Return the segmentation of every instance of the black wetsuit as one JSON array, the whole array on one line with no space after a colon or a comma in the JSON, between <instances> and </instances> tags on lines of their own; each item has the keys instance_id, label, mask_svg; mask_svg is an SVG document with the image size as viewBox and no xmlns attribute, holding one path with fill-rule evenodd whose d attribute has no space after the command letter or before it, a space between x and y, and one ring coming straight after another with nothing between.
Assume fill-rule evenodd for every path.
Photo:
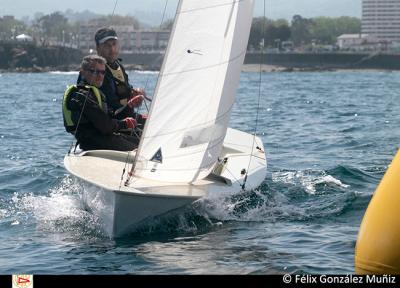
<instances>
[{"instance_id":1,"label":"black wetsuit","mask_svg":"<svg viewBox=\"0 0 400 288\"><path fill-rule=\"evenodd\" d=\"M115 78L114 77L108 66L106 66L106 72L103 83L100 89L106 96L106 100L109 107L113 112L119 111L118 115L121 117L132 117L134 112L133 109L126 105L121 104L121 100L126 100L127 102L130 98L132 86L129 83L129 79L127 74L124 68L121 63L117 60L114 64L117 69L118 65L121 68L125 81L123 82Z\"/></svg>"},{"instance_id":2,"label":"black wetsuit","mask_svg":"<svg viewBox=\"0 0 400 288\"><path fill-rule=\"evenodd\" d=\"M82 83L68 95L66 102L66 108L71 111L71 119L75 125L79 124L75 136L83 150L95 150L104 149L109 150L130 151L137 147L139 141L136 136L125 135L118 133L121 129L127 129L125 121L118 120L111 117L108 110L104 95L100 92L102 99L102 105L100 105L93 91ZM66 126L67 131L74 134L76 127L77 126ZM82 115L80 114L83 108Z\"/></svg>"},{"instance_id":3,"label":"black wetsuit","mask_svg":"<svg viewBox=\"0 0 400 288\"><path fill-rule=\"evenodd\" d=\"M106 99L109 109L113 111L119 119L130 117L135 118L137 122L140 129L143 129L146 120L142 116L142 115L135 112L133 108L131 108L127 105L122 105L121 100L128 101L131 97L131 93L132 87L129 83L129 78L123 66L120 62L122 60L118 60L112 65L116 68L120 67L124 77L125 81L123 82L115 78L110 70L108 66L106 66L106 72L103 83L100 89L105 95Z\"/></svg>"}]
</instances>

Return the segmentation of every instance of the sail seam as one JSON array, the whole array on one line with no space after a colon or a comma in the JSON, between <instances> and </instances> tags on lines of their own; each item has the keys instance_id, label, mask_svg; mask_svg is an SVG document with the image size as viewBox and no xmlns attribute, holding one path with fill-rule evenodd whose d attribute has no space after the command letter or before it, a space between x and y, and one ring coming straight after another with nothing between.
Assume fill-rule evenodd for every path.
<instances>
[{"instance_id":1,"label":"sail seam","mask_svg":"<svg viewBox=\"0 0 400 288\"><path fill-rule=\"evenodd\" d=\"M191 168L187 167L180 169L171 169L161 168L157 168L158 171L193 171L198 170L204 168L210 168L210 164L213 163L215 163L215 161L211 161L199 167ZM138 171L150 171L154 168L137 168Z\"/></svg>"},{"instance_id":2,"label":"sail seam","mask_svg":"<svg viewBox=\"0 0 400 288\"><path fill-rule=\"evenodd\" d=\"M197 154L211 149L215 147L223 141L225 137L225 135L222 137L221 137L214 139L215 140L211 142L213 142L217 140L214 145L210 146L207 146L207 149L203 149L195 151L191 151L190 153L187 153L179 155L173 155L168 157L164 157L164 159L170 159L183 157L189 155ZM211 143L210 141L209 143Z\"/></svg>"},{"instance_id":3,"label":"sail seam","mask_svg":"<svg viewBox=\"0 0 400 288\"><path fill-rule=\"evenodd\" d=\"M215 64L198 68L191 69L179 71L180 72L173 72L160 75L160 77L164 77L172 75L176 75L190 72L195 71L206 70L212 68L213 68L227 64L233 62L237 60L244 55L245 55L246 51L242 51L241 53L234 57L229 59L229 60Z\"/></svg>"},{"instance_id":4,"label":"sail seam","mask_svg":"<svg viewBox=\"0 0 400 288\"><path fill-rule=\"evenodd\" d=\"M165 133L157 133L157 135L152 135L148 136L146 135L143 137L144 139L155 138L162 136L173 134L180 132L191 130L196 128L208 125L213 123L215 124L218 120L222 119L228 115L231 111L234 104L235 103L233 103L226 112L225 112L218 117L206 122L200 123L200 124L185 128L177 130L175 130Z\"/></svg>"},{"instance_id":5,"label":"sail seam","mask_svg":"<svg viewBox=\"0 0 400 288\"><path fill-rule=\"evenodd\" d=\"M204 10L211 9L219 7L226 6L238 3L243 2L243 0L235 0L237 1L232 1L228 3L224 3L216 5L204 7L193 9L182 11L179 14L189 13L195 11L199 11Z\"/></svg>"},{"instance_id":6,"label":"sail seam","mask_svg":"<svg viewBox=\"0 0 400 288\"><path fill-rule=\"evenodd\" d=\"M219 145L224 140L225 136L224 134L224 137L220 137L219 140L212 146L206 148L208 149L199 150L195 152L184 154L177 156L175 156L164 158L164 160L167 159L171 160L172 159L183 157L192 154L197 154L211 149ZM184 169L171 169L159 168L159 170L166 171L174 171L187 170L186 168ZM208 167L210 163L203 164L205 165L199 167L199 168L203 168ZM147 171L151 170L150 168L148 169L143 168L139 169L138 167L138 170ZM194 169L188 169L191 170L196 170L196 168L192 168Z\"/></svg>"}]
</instances>

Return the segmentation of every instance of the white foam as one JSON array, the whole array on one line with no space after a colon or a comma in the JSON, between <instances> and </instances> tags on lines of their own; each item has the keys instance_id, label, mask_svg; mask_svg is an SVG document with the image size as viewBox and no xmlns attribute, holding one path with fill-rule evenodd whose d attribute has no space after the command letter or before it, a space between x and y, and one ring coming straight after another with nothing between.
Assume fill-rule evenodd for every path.
<instances>
[{"instance_id":1,"label":"white foam","mask_svg":"<svg viewBox=\"0 0 400 288\"><path fill-rule=\"evenodd\" d=\"M0 219L5 218L7 214L7 210L3 209L0 209Z\"/></svg>"},{"instance_id":2,"label":"white foam","mask_svg":"<svg viewBox=\"0 0 400 288\"><path fill-rule=\"evenodd\" d=\"M135 70L134 73L143 74L152 74L156 75L154 74L159 74L159 71L147 71Z\"/></svg>"},{"instance_id":3,"label":"white foam","mask_svg":"<svg viewBox=\"0 0 400 288\"><path fill-rule=\"evenodd\" d=\"M224 221L263 221L265 214L269 208L266 204L268 201L267 196L262 193L259 189L257 189L250 192L239 192L235 194L229 193L215 193L199 200L198 202L203 210L212 218ZM256 193L256 196L259 200L259 204L248 206L248 204L253 200L249 200L251 193ZM220 225L221 221L214 225Z\"/></svg>"},{"instance_id":4,"label":"white foam","mask_svg":"<svg viewBox=\"0 0 400 288\"><path fill-rule=\"evenodd\" d=\"M47 231L58 232L71 232L79 237L92 233L89 231L99 231L98 219L84 209L81 199L81 187L79 183L69 177L65 177L59 186L49 191L48 195L34 195L33 193L20 195L18 193L14 193L12 200L15 207L17 218L12 224L13 226L18 220L18 224L24 222L28 219L33 219L39 229Z\"/></svg>"},{"instance_id":5,"label":"white foam","mask_svg":"<svg viewBox=\"0 0 400 288\"><path fill-rule=\"evenodd\" d=\"M52 71L48 73L51 73L49 74L62 75L78 75L79 73L79 71Z\"/></svg>"},{"instance_id":6,"label":"white foam","mask_svg":"<svg viewBox=\"0 0 400 288\"><path fill-rule=\"evenodd\" d=\"M343 188L347 188L350 186L343 183L338 179L334 178L333 176L329 175L324 172L306 171L288 171L284 172L276 172L272 173L272 180L275 182L282 182L286 184L296 185L297 184L301 184L307 193L312 194L316 194L316 186L322 184L332 184Z\"/></svg>"}]
</instances>

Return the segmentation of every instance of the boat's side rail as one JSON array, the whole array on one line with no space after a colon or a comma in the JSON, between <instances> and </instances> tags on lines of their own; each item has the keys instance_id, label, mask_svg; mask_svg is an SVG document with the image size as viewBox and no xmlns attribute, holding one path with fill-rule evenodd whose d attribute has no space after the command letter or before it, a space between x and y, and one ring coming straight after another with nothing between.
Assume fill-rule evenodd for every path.
<instances>
[{"instance_id":1,"label":"boat's side rail","mask_svg":"<svg viewBox=\"0 0 400 288\"><path fill-rule=\"evenodd\" d=\"M125 151L105 150L90 150L82 152L78 155L81 156L89 156L107 159L123 162L125 162L132 163L134 159L136 151Z\"/></svg>"}]
</instances>

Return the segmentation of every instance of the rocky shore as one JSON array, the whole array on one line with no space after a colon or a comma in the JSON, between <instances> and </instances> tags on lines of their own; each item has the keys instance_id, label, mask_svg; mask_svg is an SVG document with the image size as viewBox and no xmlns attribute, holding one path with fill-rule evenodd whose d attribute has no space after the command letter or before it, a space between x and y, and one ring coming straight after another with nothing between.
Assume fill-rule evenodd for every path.
<instances>
[{"instance_id":1,"label":"rocky shore","mask_svg":"<svg viewBox=\"0 0 400 288\"><path fill-rule=\"evenodd\" d=\"M386 70L400 70L400 54L366 53L273 53L260 55L260 53L248 52L246 56L242 71L251 72L273 72L323 71L371 69ZM17 43L13 42L5 43L0 43L0 72L17 72L36 73L54 71L78 71L81 60L84 55L80 50L66 47L41 47L37 46L32 43ZM132 53L120 55L127 70L149 70L156 71L160 69L164 54L159 52L149 53ZM262 65L259 64L260 59L264 59Z\"/></svg>"},{"instance_id":2,"label":"rocky shore","mask_svg":"<svg viewBox=\"0 0 400 288\"><path fill-rule=\"evenodd\" d=\"M44 72L57 70L64 71L69 71L74 70L78 67L82 57L81 51L67 47L55 47L51 46L45 47L41 46L37 46L33 43L28 43L20 42L22 43L10 42L0 42L0 71L17 72Z\"/></svg>"}]
</instances>

